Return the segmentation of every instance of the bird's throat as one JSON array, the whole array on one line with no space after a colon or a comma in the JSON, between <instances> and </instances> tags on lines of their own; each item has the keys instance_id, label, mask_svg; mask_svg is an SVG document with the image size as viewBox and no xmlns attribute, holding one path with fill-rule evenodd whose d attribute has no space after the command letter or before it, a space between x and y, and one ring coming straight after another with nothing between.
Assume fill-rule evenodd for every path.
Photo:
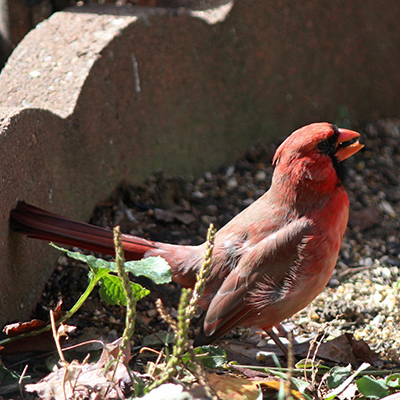
<instances>
[{"instance_id":1,"label":"bird's throat","mask_svg":"<svg viewBox=\"0 0 400 400\"><path fill-rule=\"evenodd\" d=\"M318 202L322 205L338 192L345 191L334 167L330 162L326 165L317 167L312 164L306 165L299 163L293 163L283 168L279 165L275 170L270 191L270 199L281 205L286 205L292 209L298 210L300 214L304 214L308 209L318 206Z\"/></svg>"}]
</instances>

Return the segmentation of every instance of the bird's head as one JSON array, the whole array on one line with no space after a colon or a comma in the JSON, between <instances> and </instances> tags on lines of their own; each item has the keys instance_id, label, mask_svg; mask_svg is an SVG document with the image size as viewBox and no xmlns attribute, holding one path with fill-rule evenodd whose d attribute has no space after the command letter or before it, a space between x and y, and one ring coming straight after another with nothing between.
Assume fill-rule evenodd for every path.
<instances>
[{"instance_id":1,"label":"bird's head","mask_svg":"<svg viewBox=\"0 0 400 400\"><path fill-rule=\"evenodd\" d=\"M341 162L360 150L364 146L359 142L360 134L351 130L339 128L335 125L327 123L315 123L301 128L292 133L278 148L274 156L273 163L277 166L274 175L274 181L277 177L281 182L291 182L292 186L297 186L301 185L304 188L312 188L321 193L333 190L344 178L344 170L341 165Z\"/></svg>"}]
</instances>

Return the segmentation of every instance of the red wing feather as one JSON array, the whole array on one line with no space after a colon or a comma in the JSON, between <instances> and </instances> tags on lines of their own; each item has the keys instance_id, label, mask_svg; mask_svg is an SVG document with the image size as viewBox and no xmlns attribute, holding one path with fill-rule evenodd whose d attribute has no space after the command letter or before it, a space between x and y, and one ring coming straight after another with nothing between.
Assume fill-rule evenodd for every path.
<instances>
[{"instance_id":1,"label":"red wing feather","mask_svg":"<svg viewBox=\"0 0 400 400\"><path fill-rule=\"evenodd\" d=\"M311 225L306 219L301 219L291 223L275 233L270 235L246 252L237 266L227 277L210 303L204 322L204 334L209 337L212 341L244 322L252 313L260 311L252 303L254 299L251 292L256 288L258 283L262 282L264 286L262 303L266 306L276 302L280 295L280 291L291 278L291 274L301 257L302 244L310 233Z\"/></svg>"}]
</instances>

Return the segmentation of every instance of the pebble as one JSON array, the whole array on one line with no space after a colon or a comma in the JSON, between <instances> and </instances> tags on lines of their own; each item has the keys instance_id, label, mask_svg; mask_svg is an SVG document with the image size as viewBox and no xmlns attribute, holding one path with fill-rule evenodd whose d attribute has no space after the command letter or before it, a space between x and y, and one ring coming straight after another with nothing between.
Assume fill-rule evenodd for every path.
<instances>
[{"instance_id":1,"label":"pebble","mask_svg":"<svg viewBox=\"0 0 400 400\"><path fill-rule=\"evenodd\" d=\"M205 193L198 191L196 191L191 194L192 196L192 198L197 199L202 199L206 197Z\"/></svg>"},{"instance_id":2,"label":"pebble","mask_svg":"<svg viewBox=\"0 0 400 400\"><path fill-rule=\"evenodd\" d=\"M213 176L211 172L210 173L209 171L204 174L204 179L207 181L211 181L213 180Z\"/></svg>"},{"instance_id":3,"label":"pebble","mask_svg":"<svg viewBox=\"0 0 400 400\"><path fill-rule=\"evenodd\" d=\"M372 258L368 257L363 260L362 261L363 264L367 267L371 267L373 265L373 261Z\"/></svg>"},{"instance_id":4,"label":"pebble","mask_svg":"<svg viewBox=\"0 0 400 400\"><path fill-rule=\"evenodd\" d=\"M384 200L380 202L380 208L387 214L392 217L396 217L397 215L390 203Z\"/></svg>"},{"instance_id":5,"label":"pebble","mask_svg":"<svg viewBox=\"0 0 400 400\"><path fill-rule=\"evenodd\" d=\"M227 182L227 186L232 189L237 187L238 186L238 182L236 178L230 178Z\"/></svg>"},{"instance_id":6,"label":"pebble","mask_svg":"<svg viewBox=\"0 0 400 400\"><path fill-rule=\"evenodd\" d=\"M229 178L232 177L235 171L235 166L233 165L229 165L231 166L228 166L225 173L225 177Z\"/></svg>"},{"instance_id":7,"label":"pebble","mask_svg":"<svg viewBox=\"0 0 400 400\"><path fill-rule=\"evenodd\" d=\"M135 223L139 223L139 222L134 215L130 209L126 208L125 211L126 216L129 221Z\"/></svg>"},{"instance_id":8,"label":"pebble","mask_svg":"<svg viewBox=\"0 0 400 400\"><path fill-rule=\"evenodd\" d=\"M260 182L261 181L265 181L267 178L267 173L266 175L265 171L260 170L256 172L255 177L254 177L256 181Z\"/></svg>"},{"instance_id":9,"label":"pebble","mask_svg":"<svg viewBox=\"0 0 400 400\"><path fill-rule=\"evenodd\" d=\"M381 267L381 272L382 276L389 278L391 277L391 270L389 268L385 267L383 267L382 269Z\"/></svg>"},{"instance_id":10,"label":"pebble","mask_svg":"<svg viewBox=\"0 0 400 400\"><path fill-rule=\"evenodd\" d=\"M317 314L315 310L310 310L309 315L308 313L309 318L315 321L316 321L320 320L320 316Z\"/></svg>"},{"instance_id":11,"label":"pebble","mask_svg":"<svg viewBox=\"0 0 400 400\"><path fill-rule=\"evenodd\" d=\"M396 295L393 293L389 293L383 301L381 305L385 307L389 310L394 310L394 309L398 303L398 299Z\"/></svg>"},{"instance_id":12,"label":"pebble","mask_svg":"<svg viewBox=\"0 0 400 400\"><path fill-rule=\"evenodd\" d=\"M64 267L69 265L69 260L66 256L62 255L58 257L58 261L57 261L59 265Z\"/></svg>"},{"instance_id":13,"label":"pebble","mask_svg":"<svg viewBox=\"0 0 400 400\"><path fill-rule=\"evenodd\" d=\"M338 279L332 278L331 280L330 278L329 284L328 282L329 287L334 288L339 286L340 285L340 281Z\"/></svg>"},{"instance_id":14,"label":"pebble","mask_svg":"<svg viewBox=\"0 0 400 400\"><path fill-rule=\"evenodd\" d=\"M371 322L371 324L372 324L378 327L382 325L385 321L385 317L382 315L378 314Z\"/></svg>"},{"instance_id":15,"label":"pebble","mask_svg":"<svg viewBox=\"0 0 400 400\"><path fill-rule=\"evenodd\" d=\"M242 202L243 206L247 207L248 206L254 202L255 200L252 198L248 198L246 199Z\"/></svg>"}]
</instances>

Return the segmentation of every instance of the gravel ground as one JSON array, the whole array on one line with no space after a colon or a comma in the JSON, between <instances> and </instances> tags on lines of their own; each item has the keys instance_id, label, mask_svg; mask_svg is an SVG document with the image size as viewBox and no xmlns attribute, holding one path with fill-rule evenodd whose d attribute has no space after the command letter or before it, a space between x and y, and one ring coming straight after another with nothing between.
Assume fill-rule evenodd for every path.
<instances>
[{"instance_id":1,"label":"gravel ground","mask_svg":"<svg viewBox=\"0 0 400 400\"><path fill-rule=\"evenodd\" d=\"M321 328L325 323L330 322L328 332L335 337L344 332L352 332L357 339L362 338L385 359L400 363L399 353L400 337L397 333L400 321L397 283L400 278L400 231L399 227L400 203L400 120L378 120L356 129L361 133L365 148L347 161L348 171L347 187L351 205L351 213L348 230L344 240L337 267L327 288L311 305L290 319L296 324L295 334L307 336ZM124 184L117 188L108 200L100 204L94 212L90 222L103 226L121 225L122 231L154 240L184 244L197 244L203 242L210 221L220 227L265 192L269 188L272 172L271 162L276 146L258 144L253 147L240 159L213 172L208 172L196 179L170 178L159 172L149 177L146 182L138 186ZM35 316L44 316L49 307L53 306L59 297L63 297L66 310L85 288L85 270L78 264L70 264L66 257L61 256L59 265L48 284ZM85 304L80 314L70 322L85 330L91 330L111 340L121 334L124 323L123 312L117 307L110 307L99 301L98 296L94 295ZM155 311L154 300L160 296L173 313L179 297L179 290L175 284L153 289L151 295L138 304L139 319L135 335L136 343L151 332L166 328ZM238 329L227 337L238 338L242 333Z\"/></svg>"}]
</instances>

